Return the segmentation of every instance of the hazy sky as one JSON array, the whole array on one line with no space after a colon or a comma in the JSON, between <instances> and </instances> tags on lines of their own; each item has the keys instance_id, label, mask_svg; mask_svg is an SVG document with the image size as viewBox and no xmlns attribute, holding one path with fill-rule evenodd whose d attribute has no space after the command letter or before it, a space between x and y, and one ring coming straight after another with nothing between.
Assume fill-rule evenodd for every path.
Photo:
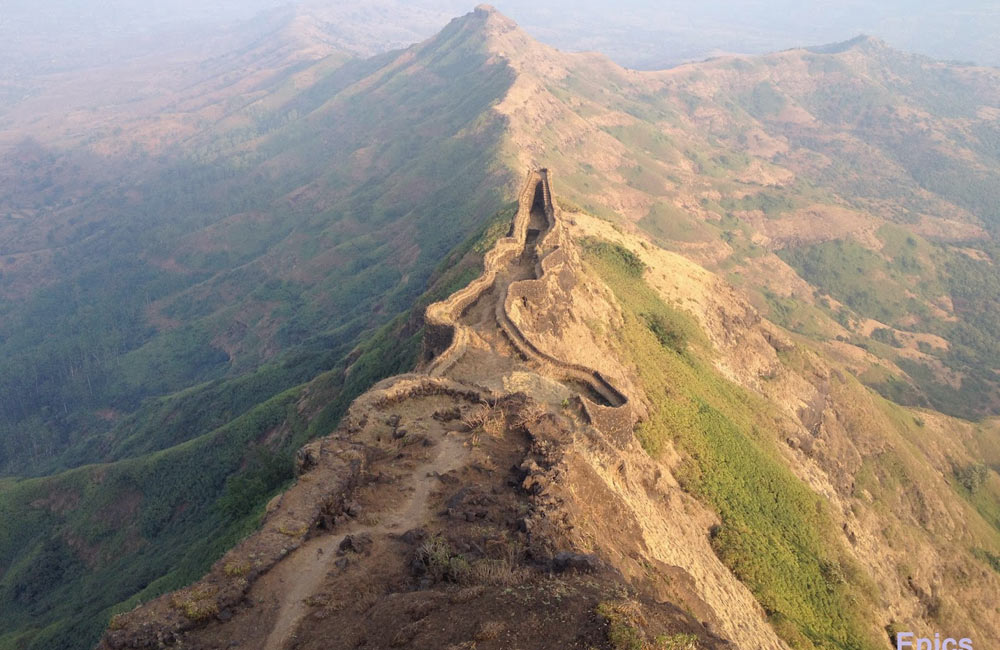
<instances>
[{"instance_id":1,"label":"hazy sky","mask_svg":"<svg viewBox=\"0 0 1000 650\"><path fill-rule=\"evenodd\" d=\"M823 0L815 2L796 0L572 0L496 0L493 4L540 39L567 50L592 49L603 51L625 65L654 68L722 52L760 52L846 40L860 33L876 36L899 48L948 59L1000 65L1000 0L961 0L926 2L911 0ZM0 56L12 57L14 49L50 52L54 60L62 50L69 61L81 47L89 54L109 50L116 41L142 42L170 25L174 39L191 30L247 19L261 11L291 4L284 0L156 0L0 0L0 49ZM449 0L336 0L336 7L358 2L392 8L395 4L424 10L424 16L440 16L440 20L421 24L418 31L433 30L449 17L470 11L474 3Z\"/></svg>"}]
</instances>

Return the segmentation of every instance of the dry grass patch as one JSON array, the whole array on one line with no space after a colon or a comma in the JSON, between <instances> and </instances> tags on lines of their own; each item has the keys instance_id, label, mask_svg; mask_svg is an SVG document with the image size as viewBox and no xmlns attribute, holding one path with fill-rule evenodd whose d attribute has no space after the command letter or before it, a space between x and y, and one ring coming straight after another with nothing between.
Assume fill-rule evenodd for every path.
<instances>
[{"instance_id":1,"label":"dry grass patch","mask_svg":"<svg viewBox=\"0 0 1000 650\"><path fill-rule=\"evenodd\" d=\"M463 423L472 433L482 432L495 438L502 437L506 429L506 415L502 407L494 405L482 404L472 410L463 419Z\"/></svg>"},{"instance_id":2,"label":"dry grass patch","mask_svg":"<svg viewBox=\"0 0 1000 650\"><path fill-rule=\"evenodd\" d=\"M524 583L531 577L531 570L526 567L517 564L507 559L482 559L472 563L463 578L467 582L507 587L519 585Z\"/></svg>"},{"instance_id":3,"label":"dry grass patch","mask_svg":"<svg viewBox=\"0 0 1000 650\"><path fill-rule=\"evenodd\" d=\"M249 561L245 559L228 561L223 568L225 575L232 577L244 577L251 571L251 565Z\"/></svg>"},{"instance_id":4,"label":"dry grass patch","mask_svg":"<svg viewBox=\"0 0 1000 650\"><path fill-rule=\"evenodd\" d=\"M480 624L474 636L475 641L488 641L496 639L502 634L505 629L504 623L497 621L487 621Z\"/></svg>"},{"instance_id":5,"label":"dry grass patch","mask_svg":"<svg viewBox=\"0 0 1000 650\"><path fill-rule=\"evenodd\" d=\"M172 594L170 603L173 608L181 611L189 619L195 621L205 621L219 614L219 606L215 597L218 591L210 585L201 585Z\"/></svg>"},{"instance_id":6,"label":"dry grass patch","mask_svg":"<svg viewBox=\"0 0 1000 650\"><path fill-rule=\"evenodd\" d=\"M302 525L294 527L287 524L283 524L278 528L278 532L284 535L292 537L296 537L304 535L308 530L308 525Z\"/></svg>"},{"instance_id":7,"label":"dry grass patch","mask_svg":"<svg viewBox=\"0 0 1000 650\"><path fill-rule=\"evenodd\" d=\"M547 408L543 405L535 402L532 402L517 411L513 418L511 423L514 428L520 430L525 430L530 426L537 422L549 412Z\"/></svg>"}]
</instances>

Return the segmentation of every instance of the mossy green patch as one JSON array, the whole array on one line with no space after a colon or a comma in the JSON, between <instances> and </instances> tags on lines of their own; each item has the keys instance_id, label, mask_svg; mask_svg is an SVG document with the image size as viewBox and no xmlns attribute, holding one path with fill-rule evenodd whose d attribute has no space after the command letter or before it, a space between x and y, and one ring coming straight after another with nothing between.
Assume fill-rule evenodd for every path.
<instances>
[{"instance_id":1,"label":"mossy green patch","mask_svg":"<svg viewBox=\"0 0 1000 650\"><path fill-rule=\"evenodd\" d=\"M673 203L669 202L658 202L652 206L648 214L639 221L639 225L655 239L659 244L668 247L674 242L689 242L718 241L719 231Z\"/></svg>"},{"instance_id":2,"label":"mossy green patch","mask_svg":"<svg viewBox=\"0 0 1000 650\"><path fill-rule=\"evenodd\" d=\"M712 545L721 559L754 592L777 629L793 648L856 650L878 647L862 617L865 581L835 542L834 527L824 500L810 490L784 466L766 428L774 415L763 401L723 379L703 357L704 344L680 353L675 346L664 345L645 315L659 309L691 327L694 319L664 304L657 294L621 261L623 255L612 246L586 245L586 259L613 291L623 307L625 325L620 334L620 345L634 363L653 407L648 419L639 426L636 434L649 453L655 456L667 444L675 444L687 458L678 477L684 488L714 507L723 523L712 531Z\"/></svg>"}]
</instances>

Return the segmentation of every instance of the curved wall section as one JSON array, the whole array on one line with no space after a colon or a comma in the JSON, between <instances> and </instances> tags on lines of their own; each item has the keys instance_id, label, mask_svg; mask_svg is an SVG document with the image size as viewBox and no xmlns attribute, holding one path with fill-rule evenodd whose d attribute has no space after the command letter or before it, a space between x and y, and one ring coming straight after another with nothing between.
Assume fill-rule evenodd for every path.
<instances>
[{"instance_id":1,"label":"curved wall section","mask_svg":"<svg viewBox=\"0 0 1000 650\"><path fill-rule=\"evenodd\" d=\"M445 375L465 354L471 334L469 327L460 321L463 313L496 284L497 276L513 259L532 247L535 255L534 278L516 281L499 287L494 312L497 325L516 350L526 358L537 363L556 379L587 389L580 395L584 410L592 424L613 438L623 441L630 437L636 418L627 396L597 370L562 360L548 353L530 339L530 335L510 317L513 300L530 300L546 291L545 274L557 274L572 262L564 247L569 245L553 204L548 169L530 171L518 198L518 207L509 236L500 239L485 258L483 275L446 299L428 306L425 316L427 327L425 350L429 358L425 373L437 377ZM544 224L539 223L538 211L532 209L540 204Z\"/></svg>"}]
</instances>

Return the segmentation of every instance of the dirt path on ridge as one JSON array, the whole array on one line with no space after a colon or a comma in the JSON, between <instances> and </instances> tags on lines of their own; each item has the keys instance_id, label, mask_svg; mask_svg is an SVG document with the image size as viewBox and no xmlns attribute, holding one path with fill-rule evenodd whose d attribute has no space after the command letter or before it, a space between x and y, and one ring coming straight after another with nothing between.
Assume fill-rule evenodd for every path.
<instances>
[{"instance_id":1,"label":"dirt path on ridge","mask_svg":"<svg viewBox=\"0 0 1000 650\"><path fill-rule=\"evenodd\" d=\"M300 622L310 608L304 601L319 590L338 557L337 551L344 538L349 534L368 533L372 536L404 532L425 523L428 497L438 481L437 476L460 468L467 454L462 440L455 433L446 433L435 445L436 457L416 467L403 487L411 495L394 510L382 513L382 521L372 526L352 525L335 534L312 538L278 564L256 583L253 590L282 594L276 622L260 650L279 650L287 646Z\"/></svg>"}]
</instances>

